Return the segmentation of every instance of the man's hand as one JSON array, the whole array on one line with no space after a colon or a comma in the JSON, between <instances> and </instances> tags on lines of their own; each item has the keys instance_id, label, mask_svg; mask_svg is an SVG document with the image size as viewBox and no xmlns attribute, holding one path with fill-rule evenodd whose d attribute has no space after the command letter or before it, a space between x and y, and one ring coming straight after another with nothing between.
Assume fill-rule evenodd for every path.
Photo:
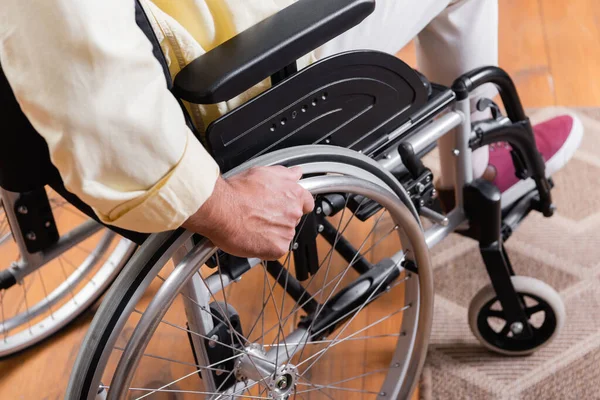
<instances>
[{"instance_id":1,"label":"man's hand","mask_svg":"<svg viewBox=\"0 0 600 400\"><path fill-rule=\"evenodd\" d=\"M302 175L301 168L288 168L280 166L252 168L227 180L219 178L211 196L194 215L183 224L184 228L200 234L208 238L223 251L239 257L260 258L264 260L275 260L286 254L295 235L295 228L303 215L312 211L314 207L314 201L312 195L297 183Z\"/></svg>"}]
</instances>

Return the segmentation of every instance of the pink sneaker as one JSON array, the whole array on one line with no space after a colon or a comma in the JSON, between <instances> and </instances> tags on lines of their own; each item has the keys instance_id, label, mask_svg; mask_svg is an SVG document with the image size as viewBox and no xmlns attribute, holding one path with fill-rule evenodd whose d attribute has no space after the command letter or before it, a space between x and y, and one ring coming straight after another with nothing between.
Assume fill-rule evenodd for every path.
<instances>
[{"instance_id":1,"label":"pink sneaker","mask_svg":"<svg viewBox=\"0 0 600 400\"><path fill-rule=\"evenodd\" d=\"M533 126L537 146L546 163L546 175L551 176L563 167L571 158L581 143L583 135L583 126L577 115L566 113ZM510 153L510 147L506 144L491 144L489 150L489 163L496 171L496 176L493 182L502 191L502 202L503 206L509 205L520 198L528 191L535 187L533 179L519 180L515 174L515 170Z\"/></svg>"}]
</instances>

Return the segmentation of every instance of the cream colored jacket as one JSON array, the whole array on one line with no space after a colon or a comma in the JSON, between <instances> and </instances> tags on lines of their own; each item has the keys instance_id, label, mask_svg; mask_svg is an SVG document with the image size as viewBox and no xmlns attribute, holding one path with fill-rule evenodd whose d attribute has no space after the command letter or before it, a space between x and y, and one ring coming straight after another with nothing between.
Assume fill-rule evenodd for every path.
<instances>
[{"instance_id":1,"label":"cream colored jacket","mask_svg":"<svg viewBox=\"0 0 600 400\"><path fill-rule=\"evenodd\" d=\"M135 24L133 0L2 0L0 11L0 62L22 109L36 129L47 140L53 162L59 170L67 188L91 206L103 222L139 232L156 232L176 228L198 209L211 194L219 173L217 165L187 127L179 104L167 89L162 69L152 53L151 44ZM289 4L295 0L153 0L144 0L143 5L157 34L173 75L195 58ZM200 131L211 121L267 87L264 82L248 92L226 103L203 107L186 105Z\"/></svg>"}]
</instances>

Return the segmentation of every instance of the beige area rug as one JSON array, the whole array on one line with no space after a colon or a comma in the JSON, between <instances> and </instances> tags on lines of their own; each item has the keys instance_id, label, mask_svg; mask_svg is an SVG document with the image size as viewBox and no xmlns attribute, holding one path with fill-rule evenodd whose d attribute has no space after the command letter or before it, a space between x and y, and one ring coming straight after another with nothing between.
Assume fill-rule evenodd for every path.
<instances>
[{"instance_id":1,"label":"beige area rug","mask_svg":"<svg viewBox=\"0 0 600 400\"><path fill-rule=\"evenodd\" d=\"M436 294L433 329L426 366L423 375L420 395L422 400L445 399L504 399L517 400L576 399L581 400L600 399L600 109L575 109L583 121L586 130L582 146L568 165L554 176L556 187L553 193L558 210L554 217L545 220L539 213L531 214L507 243L508 252L517 274L530 276L543 280L559 291L566 305L567 321L559 337L550 345L529 357L510 358L496 355L484 349L470 332L467 321L467 312L469 303L477 291L489 282L475 242L458 236L450 237L433 250L434 274Z\"/></svg>"}]
</instances>

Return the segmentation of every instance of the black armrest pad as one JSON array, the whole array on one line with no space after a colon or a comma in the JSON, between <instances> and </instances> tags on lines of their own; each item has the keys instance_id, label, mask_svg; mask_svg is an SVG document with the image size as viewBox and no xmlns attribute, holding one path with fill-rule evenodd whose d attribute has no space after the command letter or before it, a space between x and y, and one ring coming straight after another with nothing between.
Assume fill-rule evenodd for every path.
<instances>
[{"instance_id":1,"label":"black armrest pad","mask_svg":"<svg viewBox=\"0 0 600 400\"><path fill-rule=\"evenodd\" d=\"M193 61L176 76L174 84L174 94L184 100L198 104L212 104L231 99L285 67L311 51L358 24L375 9L375 0L300 0L241 33Z\"/></svg>"}]
</instances>

